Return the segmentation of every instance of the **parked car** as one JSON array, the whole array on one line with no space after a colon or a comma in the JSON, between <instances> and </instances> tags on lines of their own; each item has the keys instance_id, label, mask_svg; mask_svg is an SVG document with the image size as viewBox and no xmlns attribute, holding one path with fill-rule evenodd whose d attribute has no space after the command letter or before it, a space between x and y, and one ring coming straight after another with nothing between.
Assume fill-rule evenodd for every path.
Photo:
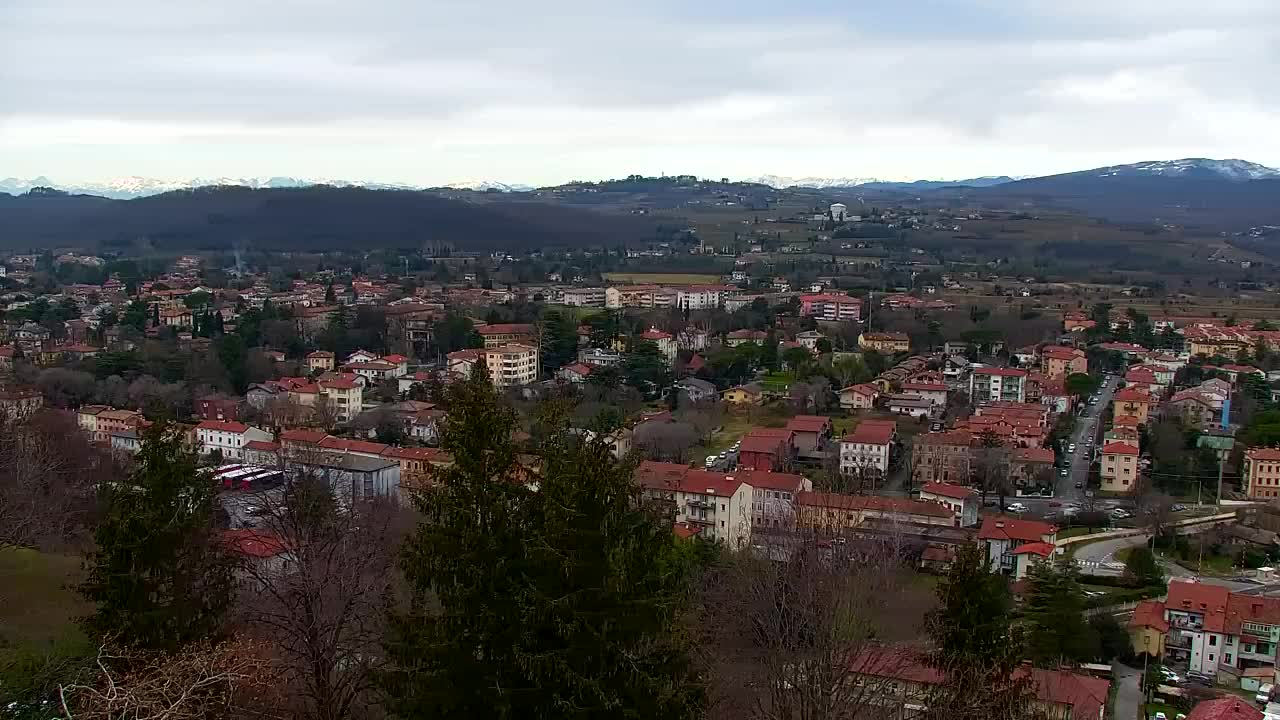
<instances>
[{"instance_id":1,"label":"parked car","mask_svg":"<svg viewBox=\"0 0 1280 720\"><path fill-rule=\"evenodd\" d=\"M1134 517L1133 513L1123 508L1115 508L1111 514L1113 518L1120 519L1126 519Z\"/></svg>"},{"instance_id":2,"label":"parked car","mask_svg":"<svg viewBox=\"0 0 1280 720\"><path fill-rule=\"evenodd\" d=\"M1185 505L1178 503L1180 504L1175 504L1170 507L1171 511L1176 513L1177 512L1183 512L1187 510L1187 508Z\"/></svg>"},{"instance_id":3,"label":"parked car","mask_svg":"<svg viewBox=\"0 0 1280 720\"><path fill-rule=\"evenodd\" d=\"M1014 502L1007 506L1006 511L1014 513L1022 513L1028 511L1029 509L1025 504L1018 502Z\"/></svg>"},{"instance_id":4,"label":"parked car","mask_svg":"<svg viewBox=\"0 0 1280 720\"><path fill-rule=\"evenodd\" d=\"M1083 481L1076 481L1074 485L1075 488L1080 489L1084 487L1084 485Z\"/></svg>"},{"instance_id":5,"label":"parked car","mask_svg":"<svg viewBox=\"0 0 1280 720\"><path fill-rule=\"evenodd\" d=\"M1061 468L1059 473L1060 477L1068 477L1069 475L1069 471L1067 467L1062 467L1064 468Z\"/></svg>"},{"instance_id":6,"label":"parked car","mask_svg":"<svg viewBox=\"0 0 1280 720\"><path fill-rule=\"evenodd\" d=\"M717 462L719 458L715 455L710 455L705 458L704 465L705 467L710 468L714 466Z\"/></svg>"},{"instance_id":7,"label":"parked car","mask_svg":"<svg viewBox=\"0 0 1280 720\"><path fill-rule=\"evenodd\" d=\"M1274 691L1274 685L1269 683L1260 686L1255 697L1255 701L1262 705L1265 705L1270 702Z\"/></svg>"}]
</instances>

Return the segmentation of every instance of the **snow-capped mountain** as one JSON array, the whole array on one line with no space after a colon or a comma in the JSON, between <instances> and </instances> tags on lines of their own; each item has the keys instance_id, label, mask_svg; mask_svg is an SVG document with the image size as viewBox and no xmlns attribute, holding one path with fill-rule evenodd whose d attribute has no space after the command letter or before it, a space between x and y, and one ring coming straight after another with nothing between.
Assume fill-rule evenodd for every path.
<instances>
[{"instance_id":1,"label":"snow-capped mountain","mask_svg":"<svg viewBox=\"0 0 1280 720\"><path fill-rule=\"evenodd\" d=\"M779 189L796 188L827 189L861 187L880 190L901 189L912 189L921 190L960 185L978 187L985 187L1010 182L1016 178L1005 176L986 176L978 178L955 180L935 180L891 181L873 178L795 178L772 175L764 175L746 180L743 182L762 184Z\"/></svg>"},{"instance_id":2,"label":"snow-capped mountain","mask_svg":"<svg viewBox=\"0 0 1280 720\"><path fill-rule=\"evenodd\" d=\"M480 180L476 181L468 181L452 183L445 186L450 189L461 190L469 190L481 192L493 191L502 192L525 192L534 189L532 186L517 184L511 184L488 180Z\"/></svg>"},{"instance_id":3,"label":"snow-capped mountain","mask_svg":"<svg viewBox=\"0 0 1280 720\"><path fill-rule=\"evenodd\" d=\"M1227 159L1185 158L1176 160L1158 161L1146 161L1137 163L1099 168L1090 172L1100 177L1124 177L1151 176L1197 178L1217 178L1240 182L1252 180L1280 178L1280 170L1238 159Z\"/></svg>"},{"instance_id":4,"label":"snow-capped mountain","mask_svg":"<svg viewBox=\"0 0 1280 720\"><path fill-rule=\"evenodd\" d=\"M820 189L842 187L850 187L870 183L883 182L875 178L822 178L816 177L794 178L785 176L769 175L763 175L746 179L742 182L765 185L779 189L793 188L794 187Z\"/></svg>"}]
</instances>

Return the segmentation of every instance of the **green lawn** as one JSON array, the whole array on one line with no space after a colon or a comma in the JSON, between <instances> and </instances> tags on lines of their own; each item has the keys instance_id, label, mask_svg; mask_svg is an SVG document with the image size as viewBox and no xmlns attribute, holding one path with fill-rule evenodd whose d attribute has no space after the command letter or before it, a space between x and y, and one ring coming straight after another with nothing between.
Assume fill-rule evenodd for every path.
<instances>
[{"instance_id":1,"label":"green lawn","mask_svg":"<svg viewBox=\"0 0 1280 720\"><path fill-rule=\"evenodd\" d=\"M1174 720L1181 711L1168 704L1155 702L1146 704L1142 707L1143 717L1147 720L1151 720L1157 712L1164 712L1165 716L1168 720Z\"/></svg>"},{"instance_id":2,"label":"green lawn","mask_svg":"<svg viewBox=\"0 0 1280 720\"><path fill-rule=\"evenodd\" d=\"M721 276L712 274L656 273L637 273L616 272L612 273L604 273L603 277L607 280L613 282L640 284L715 284L721 282Z\"/></svg>"},{"instance_id":3,"label":"green lawn","mask_svg":"<svg viewBox=\"0 0 1280 720\"><path fill-rule=\"evenodd\" d=\"M1098 529L1082 526L1076 526L1059 530L1057 534L1057 539L1062 539L1093 534L1100 531Z\"/></svg>"},{"instance_id":4,"label":"green lawn","mask_svg":"<svg viewBox=\"0 0 1280 720\"><path fill-rule=\"evenodd\" d=\"M691 452L691 458L700 463L706 456L719 453L726 450L744 434L758 425L746 416L726 414L721 430L713 434L710 440L706 445L694 448Z\"/></svg>"}]
</instances>

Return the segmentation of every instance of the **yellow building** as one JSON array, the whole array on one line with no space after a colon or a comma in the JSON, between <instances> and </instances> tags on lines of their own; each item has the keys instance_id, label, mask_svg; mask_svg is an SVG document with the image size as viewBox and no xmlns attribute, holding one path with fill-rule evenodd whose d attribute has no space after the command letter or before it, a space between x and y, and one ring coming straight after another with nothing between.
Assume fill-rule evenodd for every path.
<instances>
[{"instance_id":1,"label":"yellow building","mask_svg":"<svg viewBox=\"0 0 1280 720\"><path fill-rule=\"evenodd\" d=\"M861 333L858 340L859 346L862 350L873 350L877 352L889 354L909 351L910 347L909 337L904 333L892 332L883 333Z\"/></svg>"},{"instance_id":2,"label":"yellow building","mask_svg":"<svg viewBox=\"0 0 1280 720\"><path fill-rule=\"evenodd\" d=\"M722 395L725 402L742 405L760 405L763 401L763 395L762 391L758 385L753 383L746 385L738 386L725 391Z\"/></svg>"},{"instance_id":3,"label":"yellow building","mask_svg":"<svg viewBox=\"0 0 1280 720\"><path fill-rule=\"evenodd\" d=\"M327 351L322 351L318 350L306 355L308 369L312 371L319 370L323 372L334 370L335 364L335 358L334 353Z\"/></svg>"},{"instance_id":4,"label":"yellow building","mask_svg":"<svg viewBox=\"0 0 1280 720\"><path fill-rule=\"evenodd\" d=\"M502 388L529 384L535 382L538 376L538 351L536 347L515 343L509 343L492 347L487 347L482 351L491 381L495 387Z\"/></svg>"},{"instance_id":5,"label":"yellow building","mask_svg":"<svg viewBox=\"0 0 1280 720\"><path fill-rule=\"evenodd\" d=\"M1133 388L1127 388L1116 393L1113 399L1113 420L1122 416L1129 416L1137 419L1139 425L1144 425L1148 422L1149 414L1152 404L1152 399L1146 392Z\"/></svg>"},{"instance_id":6,"label":"yellow building","mask_svg":"<svg viewBox=\"0 0 1280 720\"><path fill-rule=\"evenodd\" d=\"M1247 494L1252 498L1267 499L1280 497L1280 448L1252 448L1245 452L1243 474Z\"/></svg>"},{"instance_id":7,"label":"yellow building","mask_svg":"<svg viewBox=\"0 0 1280 720\"><path fill-rule=\"evenodd\" d=\"M1127 626L1134 654L1144 654L1156 658L1164 658L1165 637L1169 629L1169 624L1165 618L1165 606L1160 600L1144 600L1136 607L1131 620Z\"/></svg>"},{"instance_id":8,"label":"yellow building","mask_svg":"<svg viewBox=\"0 0 1280 720\"><path fill-rule=\"evenodd\" d=\"M1110 442L1102 448L1101 479L1101 489L1106 492L1123 493L1130 493L1136 490L1139 472L1138 464L1139 448L1125 442Z\"/></svg>"}]
</instances>

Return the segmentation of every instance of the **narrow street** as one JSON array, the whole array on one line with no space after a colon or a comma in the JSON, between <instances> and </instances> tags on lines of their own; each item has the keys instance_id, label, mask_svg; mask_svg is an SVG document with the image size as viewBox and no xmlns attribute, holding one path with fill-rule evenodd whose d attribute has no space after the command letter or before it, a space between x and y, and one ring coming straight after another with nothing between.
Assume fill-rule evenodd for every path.
<instances>
[{"instance_id":1,"label":"narrow street","mask_svg":"<svg viewBox=\"0 0 1280 720\"><path fill-rule=\"evenodd\" d=\"M1113 664L1116 688L1112 717L1116 720L1137 720L1143 699L1140 686L1141 670L1116 662Z\"/></svg>"}]
</instances>

